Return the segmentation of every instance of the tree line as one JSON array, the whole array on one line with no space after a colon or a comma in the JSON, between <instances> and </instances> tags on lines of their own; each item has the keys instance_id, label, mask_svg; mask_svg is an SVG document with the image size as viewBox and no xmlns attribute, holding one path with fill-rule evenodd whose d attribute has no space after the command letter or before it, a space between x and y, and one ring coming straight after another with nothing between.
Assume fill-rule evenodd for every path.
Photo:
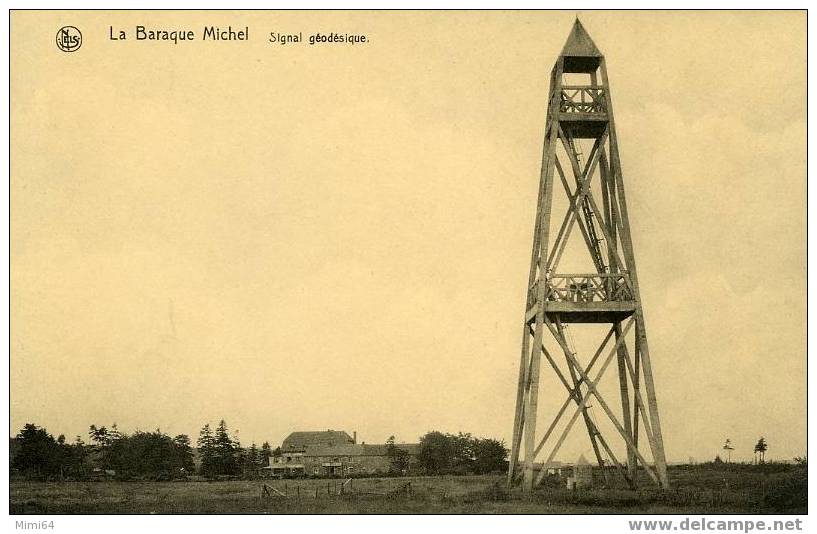
<instances>
[{"instance_id":1,"label":"tree line","mask_svg":"<svg viewBox=\"0 0 817 534\"><path fill-rule=\"evenodd\" d=\"M259 469L269 464L269 459L273 452L268 442L264 442L259 450L254 441L249 448L243 450L237 437L231 436L229 432L225 421L221 420L215 430L211 430L209 423L201 429L197 443L200 460L199 474L207 477L230 476L242 476L246 478L252 478L257 475Z\"/></svg>"},{"instance_id":2,"label":"tree line","mask_svg":"<svg viewBox=\"0 0 817 534\"><path fill-rule=\"evenodd\" d=\"M72 444L67 443L64 434L54 438L46 429L30 423L25 425L15 438L12 449L11 468L27 478L35 479L116 477L124 480L133 479L168 480L197 474L210 478L223 476L253 478L261 467L268 464L273 451L267 441L259 449L254 442L249 448L242 448L238 438L230 434L226 423L223 419L213 431L208 423L201 429L197 444L200 465L196 467L195 452L188 435L182 434L172 437L158 429L148 432L138 430L131 434L120 432L115 423L110 427L90 425L87 443L78 435Z\"/></svg>"},{"instance_id":3,"label":"tree line","mask_svg":"<svg viewBox=\"0 0 817 534\"><path fill-rule=\"evenodd\" d=\"M172 437L158 429L151 431L138 430L131 434L120 432L115 423L109 427L90 425L87 442L79 435L69 444L63 434L55 438L44 428L28 423L11 443L11 469L19 475L32 479L88 479L99 478L167 480L197 475L209 478L256 478L262 467L269 465L270 457L281 455L280 448L272 449L268 442L243 448L237 436L231 433L223 419L213 429L208 422L200 430L195 450L188 435L180 434ZM386 441L386 455L389 460L389 474L395 476L417 473L433 474L482 474L507 470L507 450L502 442L494 439L473 437L469 432L453 434L431 431L421 437L417 451L413 455L404 447L396 445L394 435Z\"/></svg>"}]
</instances>

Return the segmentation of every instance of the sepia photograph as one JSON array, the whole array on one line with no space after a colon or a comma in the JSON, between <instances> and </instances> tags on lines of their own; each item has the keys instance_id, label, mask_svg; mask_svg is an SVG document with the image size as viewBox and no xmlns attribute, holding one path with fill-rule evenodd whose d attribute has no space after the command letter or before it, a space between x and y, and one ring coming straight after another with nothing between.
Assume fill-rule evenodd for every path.
<instances>
[{"instance_id":1,"label":"sepia photograph","mask_svg":"<svg viewBox=\"0 0 817 534\"><path fill-rule=\"evenodd\" d=\"M53 10L9 10L9 514L15 529L55 529L47 522L59 516L184 515L416 515L615 516L615 531L804 530L807 501L807 10Z\"/></svg>"}]
</instances>

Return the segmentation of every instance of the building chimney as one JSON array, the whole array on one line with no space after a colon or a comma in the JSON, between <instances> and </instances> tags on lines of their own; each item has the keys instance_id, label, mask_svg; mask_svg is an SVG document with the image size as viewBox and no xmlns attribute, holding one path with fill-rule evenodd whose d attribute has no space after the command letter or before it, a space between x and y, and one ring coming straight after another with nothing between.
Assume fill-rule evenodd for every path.
<instances>
[{"instance_id":1,"label":"building chimney","mask_svg":"<svg viewBox=\"0 0 817 534\"><path fill-rule=\"evenodd\" d=\"M353 431L353 444L357 444L357 435L356 431Z\"/></svg>"}]
</instances>

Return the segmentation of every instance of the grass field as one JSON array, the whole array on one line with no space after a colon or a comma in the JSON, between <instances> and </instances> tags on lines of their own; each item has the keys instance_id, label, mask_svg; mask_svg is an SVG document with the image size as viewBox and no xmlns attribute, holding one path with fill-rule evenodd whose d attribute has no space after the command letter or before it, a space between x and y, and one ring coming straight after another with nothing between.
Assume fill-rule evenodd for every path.
<instances>
[{"instance_id":1,"label":"grass field","mask_svg":"<svg viewBox=\"0 0 817 534\"><path fill-rule=\"evenodd\" d=\"M672 489L661 493L646 483L636 492L619 486L572 491L557 487L540 488L532 496L505 489L503 476L453 476L355 479L340 490L341 480L282 480L203 482L182 481L166 482L40 482L12 481L10 487L10 512L16 514L217 513L516 513L554 514L571 513L806 513L806 466L748 466L734 465L715 468L678 466L670 469ZM264 495L264 484L271 490Z\"/></svg>"}]
</instances>

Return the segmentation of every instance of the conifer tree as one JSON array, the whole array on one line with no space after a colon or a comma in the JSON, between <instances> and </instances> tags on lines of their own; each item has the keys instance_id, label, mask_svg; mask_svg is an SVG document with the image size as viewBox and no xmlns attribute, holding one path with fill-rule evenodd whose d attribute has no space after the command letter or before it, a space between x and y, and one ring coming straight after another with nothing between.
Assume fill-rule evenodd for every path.
<instances>
[{"instance_id":1,"label":"conifer tree","mask_svg":"<svg viewBox=\"0 0 817 534\"><path fill-rule=\"evenodd\" d=\"M197 445L200 459L200 473L204 476L216 476L217 472L214 437L209 424L204 425L201 430L197 441Z\"/></svg>"},{"instance_id":2,"label":"conifer tree","mask_svg":"<svg viewBox=\"0 0 817 534\"><path fill-rule=\"evenodd\" d=\"M215 432L213 439L213 447L217 465L216 474L223 475L235 475L240 472L240 468L238 454L240 451L240 445L230 437L226 422L222 418Z\"/></svg>"}]
</instances>

